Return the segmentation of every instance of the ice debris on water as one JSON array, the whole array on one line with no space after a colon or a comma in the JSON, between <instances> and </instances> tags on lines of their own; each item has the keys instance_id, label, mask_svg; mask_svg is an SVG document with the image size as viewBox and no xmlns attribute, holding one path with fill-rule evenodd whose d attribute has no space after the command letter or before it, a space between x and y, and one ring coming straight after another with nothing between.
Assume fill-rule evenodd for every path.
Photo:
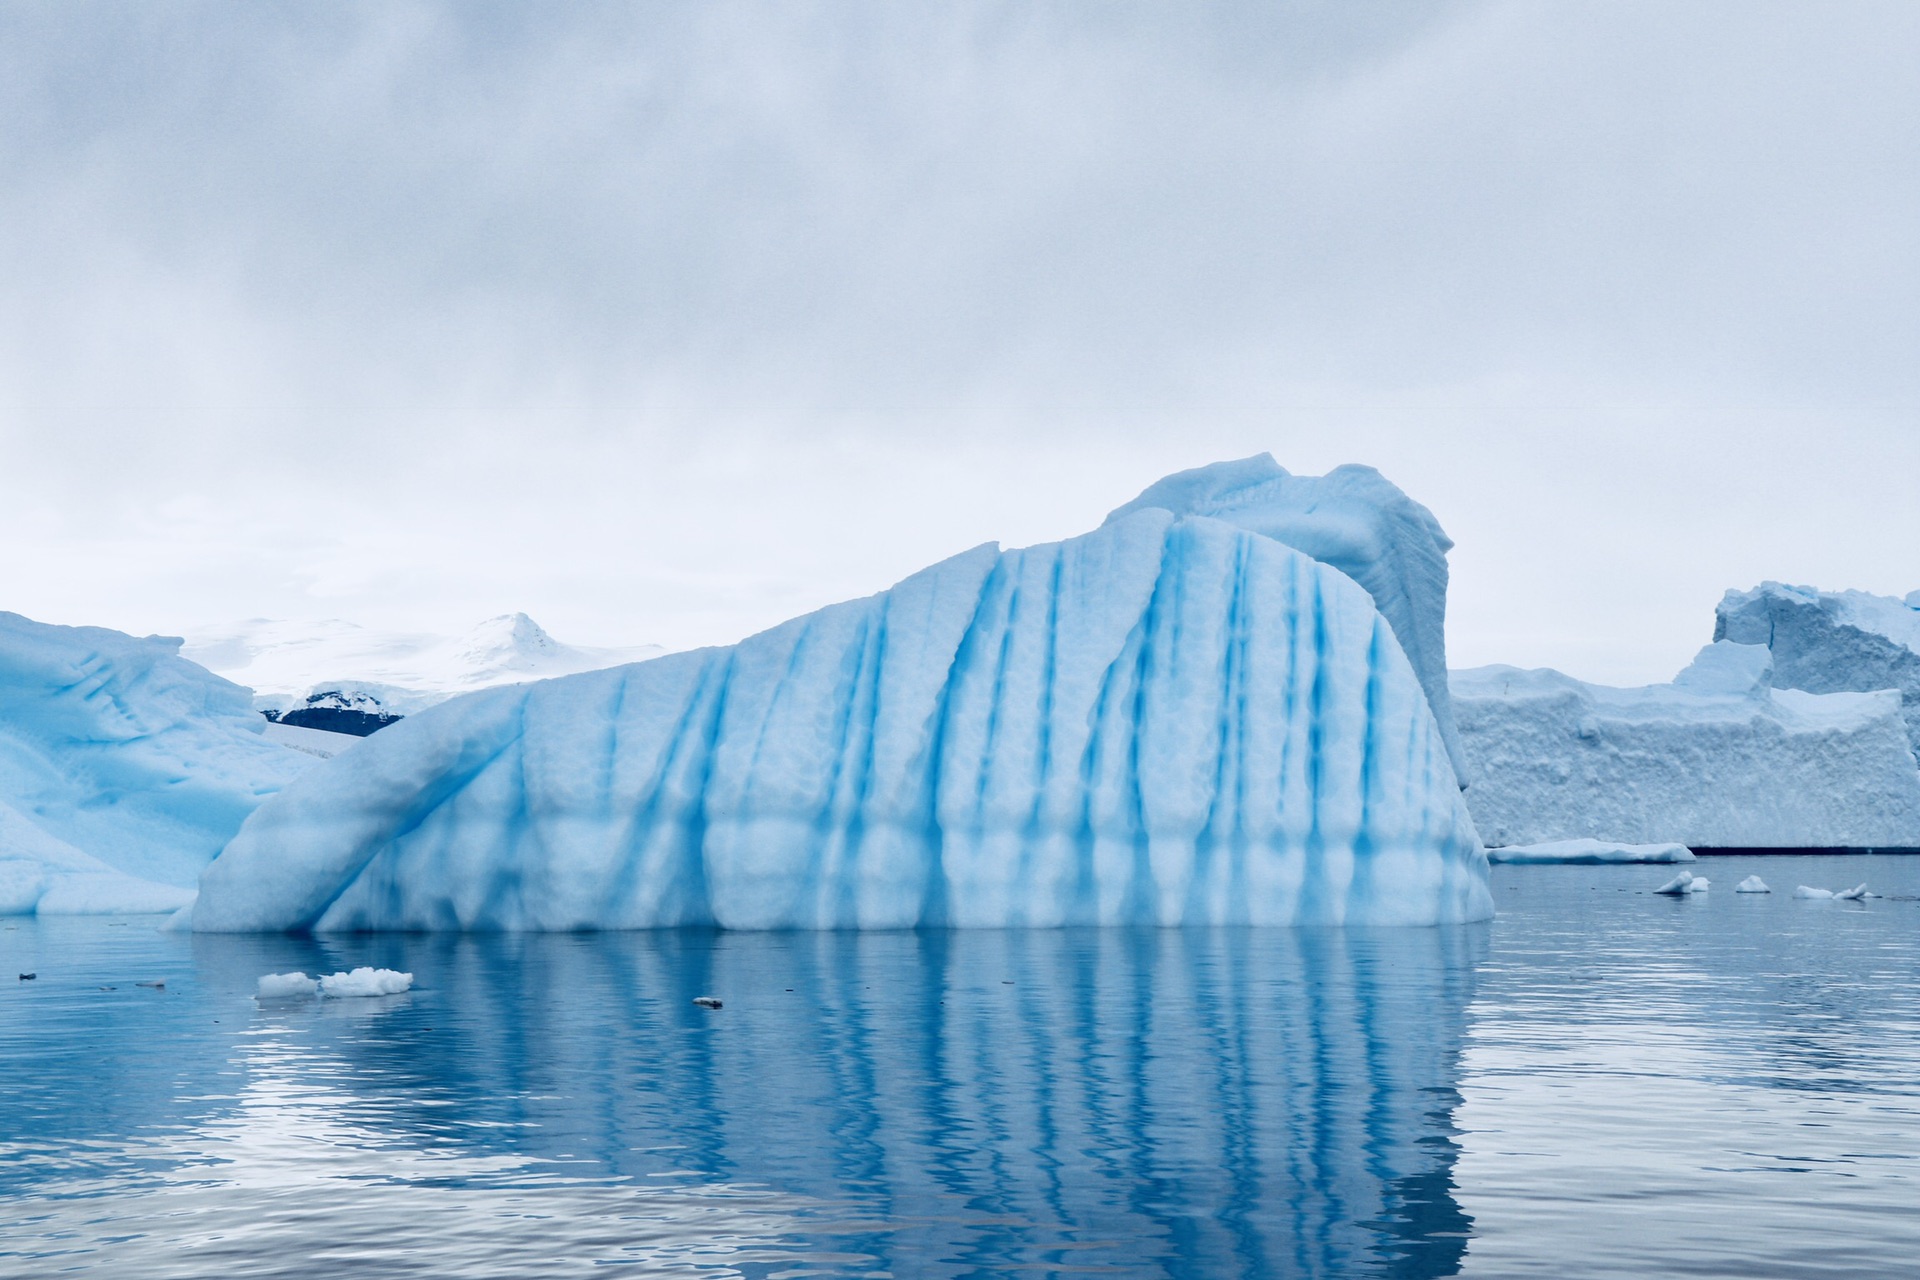
<instances>
[{"instance_id":1,"label":"ice debris on water","mask_svg":"<svg viewBox=\"0 0 1920 1280\"><path fill-rule=\"evenodd\" d=\"M1856 901L1875 896L1869 892L1864 882L1852 888L1840 891L1836 891L1804 885L1798 886L1794 892L1794 897L1800 899Z\"/></svg>"},{"instance_id":2,"label":"ice debris on water","mask_svg":"<svg viewBox=\"0 0 1920 1280\"><path fill-rule=\"evenodd\" d=\"M270 974L261 976L258 981L257 997L261 999L272 999L316 995L319 989L319 982L301 971L281 974Z\"/></svg>"},{"instance_id":3,"label":"ice debris on water","mask_svg":"<svg viewBox=\"0 0 1920 1280\"><path fill-rule=\"evenodd\" d=\"M1694 853L1681 843L1628 844L1584 838L1487 849L1489 862L1496 864L1560 864L1685 863L1695 861Z\"/></svg>"},{"instance_id":4,"label":"ice debris on water","mask_svg":"<svg viewBox=\"0 0 1920 1280\"><path fill-rule=\"evenodd\" d=\"M1746 877L1736 887L1735 893L1771 893L1770 888L1758 874Z\"/></svg>"},{"instance_id":5,"label":"ice debris on water","mask_svg":"<svg viewBox=\"0 0 1920 1280\"><path fill-rule=\"evenodd\" d=\"M361 967L345 973L337 973L319 980L319 990L323 996L339 998L381 996L401 993L411 989L414 975L393 970Z\"/></svg>"},{"instance_id":6,"label":"ice debris on water","mask_svg":"<svg viewBox=\"0 0 1920 1280\"><path fill-rule=\"evenodd\" d=\"M716 1010L723 1007L723 1003L719 998L708 996L695 997L693 1003L698 1006Z\"/></svg>"},{"instance_id":7,"label":"ice debris on water","mask_svg":"<svg viewBox=\"0 0 1920 1280\"><path fill-rule=\"evenodd\" d=\"M1690 894L1707 892L1710 888L1710 881L1704 877L1698 877L1687 871L1682 871L1674 878L1656 890L1655 893L1672 896L1682 896Z\"/></svg>"},{"instance_id":8,"label":"ice debris on water","mask_svg":"<svg viewBox=\"0 0 1920 1280\"><path fill-rule=\"evenodd\" d=\"M319 978L311 978L303 972L264 975L258 979L257 999L273 999L319 995L336 998L371 997L402 993L412 988L413 974L361 966L353 970Z\"/></svg>"}]
</instances>

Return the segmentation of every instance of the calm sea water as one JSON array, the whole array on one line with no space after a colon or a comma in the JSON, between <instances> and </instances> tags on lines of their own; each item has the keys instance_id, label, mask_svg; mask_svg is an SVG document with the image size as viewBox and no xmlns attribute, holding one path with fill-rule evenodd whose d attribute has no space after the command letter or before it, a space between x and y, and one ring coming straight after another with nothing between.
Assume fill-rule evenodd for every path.
<instances>
[{"instance_id":1,"label":"calm sea water","mask_svg":"<svg viewBox=\"0 0 1920 1280\"><path fill-rule=\"evenodd\" d=\"M1495 923L1439 930L1118 930L840 935L623 934L516 937L195 938L159 933L153 920L0 920L0 1272L9 1276L966 1276L1855 1276L1911 1273L1920 1258L1920 857L1711 859L1712 894L1677 901L1651 895L1668 868L1498 868ZM257 1002L260 973L367 964L412 970L416 990L380 1000ZM1793 901L1798 882L1842 889L1863 879L1887 897L1860 904ZM1777 892L1735 896L1733 883L1757 869Z\"/></svg>"}]
</instances>

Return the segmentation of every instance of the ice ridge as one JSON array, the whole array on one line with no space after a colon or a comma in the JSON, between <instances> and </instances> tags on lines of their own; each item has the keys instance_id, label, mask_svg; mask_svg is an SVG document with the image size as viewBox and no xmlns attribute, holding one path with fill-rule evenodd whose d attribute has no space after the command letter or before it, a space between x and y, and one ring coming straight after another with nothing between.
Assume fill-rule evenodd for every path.
<instances>
[{"instance_id":1,"label":"ice ridge","mask_svg":"<svg viewBox=\"0 0 1920 1280\"><path fill-rule=\"evenodd\" d=\"M1911 748L1920 756L1920 591L1901 599L1856 591L1826 591L1768 581L1747 592L1728 591L1716 608L1715 639L1768 647L1771 660L1770 681L1774 686L1821 694L1895 689L1900 692L1904 724Z\"/></svg>"},{"instance_id":2,"label":"ice ridge","mask_svg":"<svg viewBox=\"0 0 1920 1280\"><path fill-rule=\"evenodd\" d=\"M1446 557L1453 544L1431 512L1371 467L1345 464L1320 477L1291 475L1266 453L1168 475L1108 516L1109 522L1147 508L1220 519L1282 543L1346 574L1366 589L1392 629L1424 689L1462 788L1472 780L1459 745L1451 703L1445 648L1445 618L1449 571Z\"/></svg>"},{"instance_id":3,"label":"ice ridge","mask_svg":"<svg viewBox=\"0 0 1920 1280\"><path fill-rule=\"evenodd\" d=\"M877 596L832 606L727 647L467 695L408 718L299 780L262 808L204 874L191 922L197 930L522 929L712 925L737 928L1058 925L1074 923L1432 923L1490 916L1485 864L1428 700L1393 628L1351 577L1249 528L1148 504L1078 538L1014 551L985 545L928 568Z\"/></svg>"}]
</instances>

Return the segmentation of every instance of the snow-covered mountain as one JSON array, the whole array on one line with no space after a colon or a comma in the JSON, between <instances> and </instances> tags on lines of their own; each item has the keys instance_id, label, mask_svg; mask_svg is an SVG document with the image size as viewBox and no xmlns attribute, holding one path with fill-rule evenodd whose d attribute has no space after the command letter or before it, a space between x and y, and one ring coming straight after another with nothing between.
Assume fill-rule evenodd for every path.
<instances>
[{"instance_id":1,"label":"snow-covered mountain","mask_svg":"<svg viewBox=\"0 0 1920 1280\"><path fill-rule=\"evenodd\" d=\"M665 652L661 647L591 648L560 644L523 612L491 618L458 637L381 631L338 620L299 621L255 619L202 630L189 637L181 655L255 691L254 707L294 723L363 733L462 693L500 685L600 669L646 659Z\"/></svg>"}]
</instances>

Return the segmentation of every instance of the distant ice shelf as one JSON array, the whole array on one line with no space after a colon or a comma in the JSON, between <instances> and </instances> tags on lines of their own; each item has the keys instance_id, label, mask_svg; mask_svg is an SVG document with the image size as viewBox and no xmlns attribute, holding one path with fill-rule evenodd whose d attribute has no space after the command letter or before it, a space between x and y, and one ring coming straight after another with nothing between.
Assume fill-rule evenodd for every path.
<instances>
[{"instance_id":1,"label":"distant ice shelf","mask_svg":"<svg viewBox=\"0 0 1920 1280\"><path fill-rule=\"evenodd\" d=\"M1348 476L1321 517L1268 458L1245 487L1246 463L1184 477L1170 496L1159 485L1089 535L1015 551L985 545L928 568L880 595L832 606L730 646L464 696L409 717L300 780L259 811L204 875L190 922L199 930L546 929L710 924L736 928L1057 925L1075 923L1436 923L1491 915L1485 865L1435 714L1401 639L1438 626L1445 572L1396 585L1383 565L1397 537L1443 557L1444 536L1384 481ZM1306 542L1318 519L1347 533L1325 541L1374 587L1260 530L1286 528ZM1239 493L1222 518L1190 512L1192 493ZM1365 493L1394 509L1368 517Z\"/></svg>"},{"instance_id":2,"label":"distant ice shelf","mask_svg":"<svg viewBox=\"0 0 1920 1280\"><path fill-rule=\"evenodd\" d=\"M1772 687L1772 659L1767 647L1722 641L1710 645L1670 684L1626 689L1587 684L1555 671L1498 666L1455 672L1451 682L1461 739L1475 783L1466 795L1481 836L1496 847L1583 838L1626 843L1675 842L1699 848L1920 848L1920 772L1908 743L1899 693L1890 690L1820 694Z\"/></svg>"}]
</instances>

